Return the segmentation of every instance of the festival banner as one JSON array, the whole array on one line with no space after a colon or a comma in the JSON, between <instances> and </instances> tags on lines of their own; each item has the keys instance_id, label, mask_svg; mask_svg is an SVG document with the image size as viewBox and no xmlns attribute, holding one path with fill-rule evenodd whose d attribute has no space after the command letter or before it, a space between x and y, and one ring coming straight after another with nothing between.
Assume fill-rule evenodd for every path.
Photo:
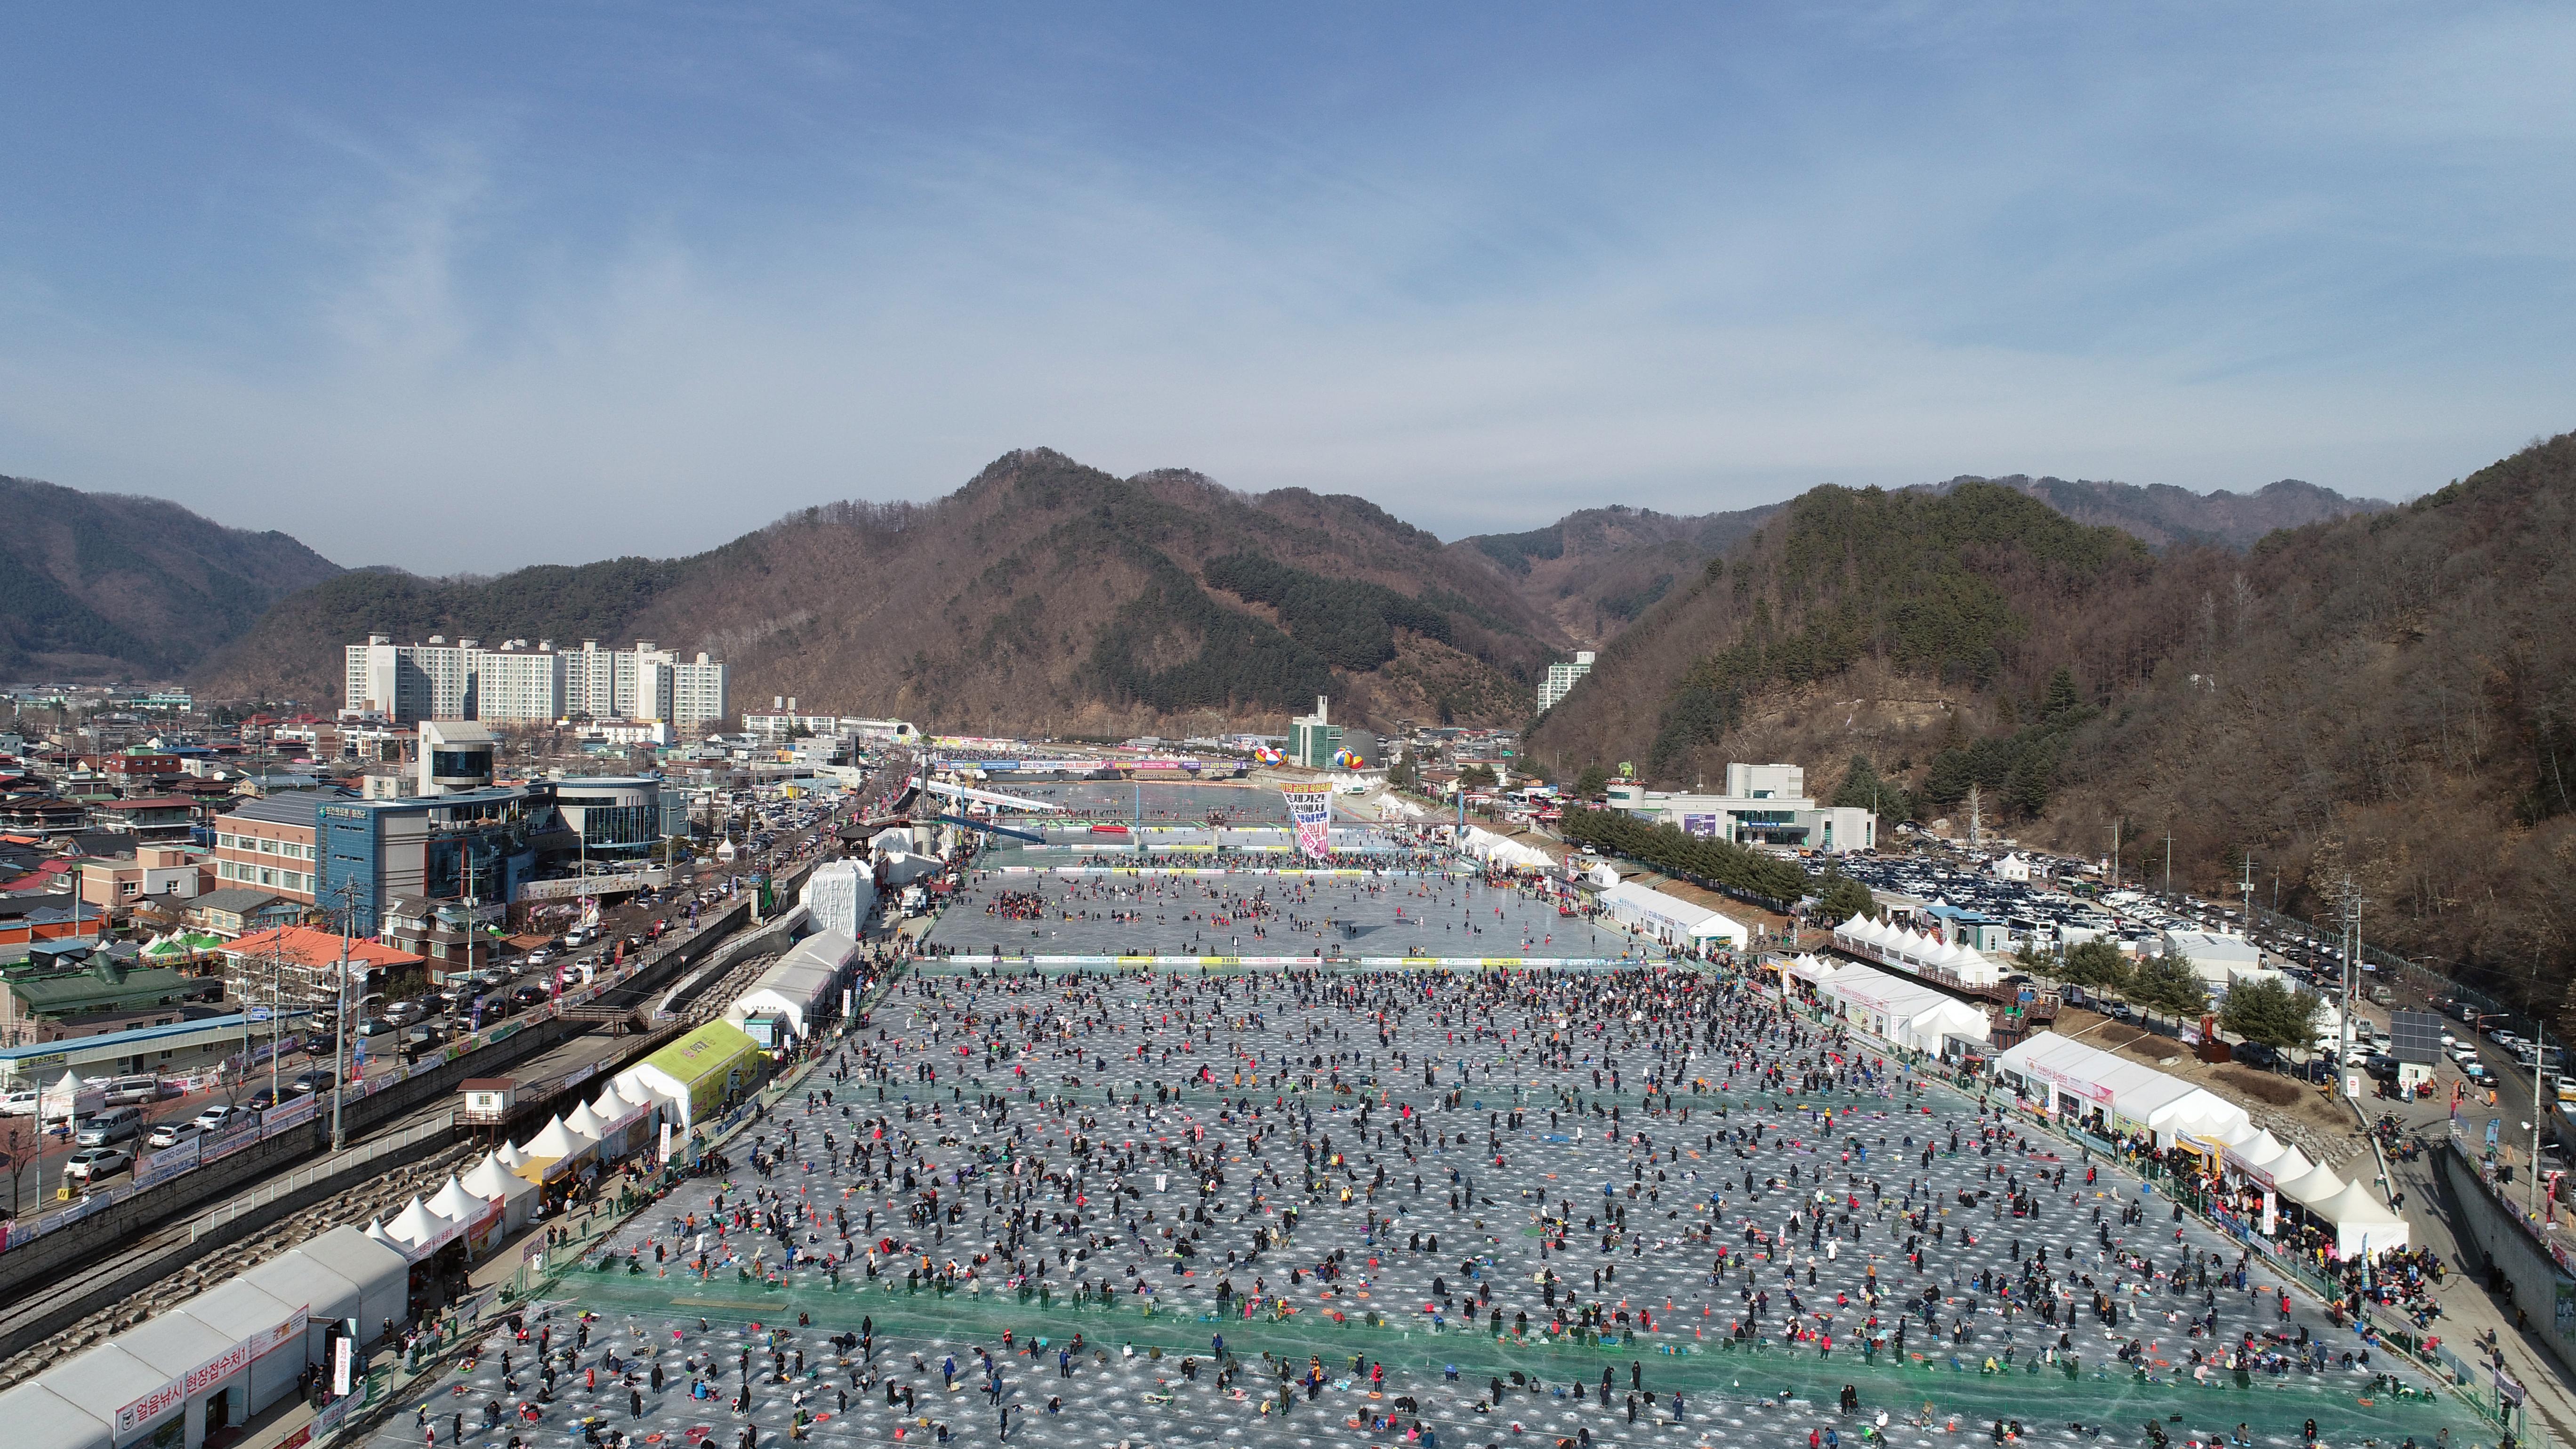
<instances>
[{"instance_id":1,"label":"festival banner","mask_svg":"<svg viewBox=\"0 0 2576 1449\"><path fill-rule=\"evenodd\" d=\"M192 1135L182 1139L169 1148L138 1156L131 1185L139 1189L159 1183L198 1166L201 1159L202 1136Z\"/></svg>"},{"instance_id":2,"label":"festival banner","mask_svg":"<svg viewBox=\"0 0 2576 1449\"><path fill-rule=\"evenodd\" d=\"M1329 828L1331 805L1331 790L1325 786L1289 786L1281 790L1295 828L1296 841L1301 852L1313 859L1326 859L1330 854Z\"/></svg>"}]
</instances>

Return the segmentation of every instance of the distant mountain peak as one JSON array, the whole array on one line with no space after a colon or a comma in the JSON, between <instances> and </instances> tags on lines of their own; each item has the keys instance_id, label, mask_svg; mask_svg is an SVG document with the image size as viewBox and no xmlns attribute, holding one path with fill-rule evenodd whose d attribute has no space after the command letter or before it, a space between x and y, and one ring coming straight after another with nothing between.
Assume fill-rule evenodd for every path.
<instances>
[{"instance_id":1,"label":"distant mountain peak","mask_svg":"<svg viewBox=\"0 0 2576 1449\"><path fill-rule=\"evenodd\" d=\"M2172 484L2140 485L2108 480L2077 480L2017 474L1993 477L1966 475L1919 487L1939 495L1971 482L1994 483L2039 499L2079 522L2116 526L2158 549L2195 542L2244 551L2270 532L2357 514L2383 512L2394 506L2386 501L2351 497L2303 480L2283 478L2246 494L2223 489L2201 494Z\"/></svg>"}]
</instances>

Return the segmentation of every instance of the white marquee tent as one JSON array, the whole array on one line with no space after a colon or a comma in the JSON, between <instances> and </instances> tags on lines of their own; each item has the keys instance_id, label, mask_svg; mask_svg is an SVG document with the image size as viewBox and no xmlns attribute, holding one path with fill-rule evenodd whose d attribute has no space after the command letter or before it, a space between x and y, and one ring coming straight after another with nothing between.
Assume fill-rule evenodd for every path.
<instances>
[{"instance_id":1,"label":"white marquee tent","mask_svg":"<svg viewBox=\"0 0 2576 1449\"><path fill-rule=\"evenodd\" d=\"M205 1441L209 1407L220 1397L227 1421L237 1426L291 1392L300 1371L321 1361L330 1324L354 1316L368 1337L407 1314L408 1265L402 1254L344 1226L321 1236L0 1393L0 1423L8 1424L10 1449L107 1449L144 1442L171 1428L183 1449L198 1449Z\"/></svg>"},{"instance_id":2,"label":"white marquee tent","mask_svg":"<svg viewBox=\"0 0 2576 1449\"><path fill-rule=\"evenodd\" d=\"M2106 1127L2115 1132L2140 1131L2150 1134L2159 1148L2170 1147L2177 1136L2188 1135L2223 1143L2243 1140L2253 1135L2252 1123L2243 1108L2185 1080L2052 1032L2043 1032L2010 1048L1996 1060L1996 1073L2019 1081L2025 1094L2042 1097L2052 1111L2101 1112Z\"/></svg>"},{"instance_id":3,"label":"white marquee tent","mask_svg":"<svg viewBox=\"0 0 2576 1449\"><path fill-rule=\"evenodd\" d=\"M1668 945L1717 941L1736 949L1750 948L1750 931L1743 925L1710 908L1630 882L1602 891L1600 901L1614 918Z\"/></svg>"},{"instance_id":4,"label":"white marquee tent","mask_svg":"<svg viewBox=\"0 0 2576 1449\"><path fill-rule=\"evenodd\" d=\"M1818 984L1819 997L1833 1004L1846 1021L1906 1049L1939 1054L1947 1037L1961 1037L1978 1042L1990 1042L1990 1021L1983 1009L1918 981L1854 964L1835 972Z\"/></svg>"},{"instance_id":5,"label":"white marquee tent","mask_svg":"<svg viewBox=\"0 0 2576 1449\"><path fill-rule=\"evenodd\" d=\"M754 1015L784 1018L795 1037L807 1037L818 1017L837 1004L849 964L858 956L858 944L847 936L825 932L800 941L755 980L748 990L725 1008L724 1019L738 1028Z\"/></svg>"}]
</instances>

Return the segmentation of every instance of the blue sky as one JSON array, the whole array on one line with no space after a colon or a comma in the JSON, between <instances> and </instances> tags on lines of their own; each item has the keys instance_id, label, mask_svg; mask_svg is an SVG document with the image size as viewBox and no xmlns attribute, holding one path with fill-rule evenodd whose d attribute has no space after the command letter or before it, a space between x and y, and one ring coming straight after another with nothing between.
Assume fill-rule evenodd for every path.
<instances>
[{"instance_id":1,"label":"blue sky","mask_svg":"<svg viewBox=\"0 0 2576 1449\"><path fill-rule=\"evenodd\" d=\"M698 549L818 500L937 496L1009 448L1047 444L1112 471L1191 466L1235 487L1356 491L1443 535L1533 525L1597 502L1696 512L1775 500L1822 481L1887 485L2013 471L2243 489L2292 475L2350 492L2406 497L2576 422L2570 274L2576 170L2576 10L2543 6L2026 6L1893 5L1100 7L274 6L19 9L0 57L0 472L177 499L231 525L287 528L335 559L443 571Z\"/></svg>"}]
</instances>

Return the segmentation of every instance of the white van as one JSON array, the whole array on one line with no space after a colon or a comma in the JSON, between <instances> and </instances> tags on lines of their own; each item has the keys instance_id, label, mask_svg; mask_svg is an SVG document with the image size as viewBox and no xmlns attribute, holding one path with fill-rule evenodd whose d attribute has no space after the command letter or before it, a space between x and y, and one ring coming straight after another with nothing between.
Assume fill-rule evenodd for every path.
<instances>
[{"instance_id":1,"label":"white van","mask_svg":"<svg viewBox=\"0 0 2576 1449\"><path fill-rule=\"evenodd\" d=\"M137 1105L158 1101L161 1094L159 1079L150 1073L115 1077L105 1087L105 1100L112 1105Z\"/></svg>"},{"instance_id":2,"label":"white van","mask_svg":"<svg viewBox=\"0 0 2576 1449\"><path fill-rule=\"evenodd\" d=\"M141 1128L142 1114L137 1106L125 1105L107 1108L90 1116L82 1122L75 1135L75 1146L86 1147L105 1146L135 1136Z\"/></svg>"}]
</instances>

